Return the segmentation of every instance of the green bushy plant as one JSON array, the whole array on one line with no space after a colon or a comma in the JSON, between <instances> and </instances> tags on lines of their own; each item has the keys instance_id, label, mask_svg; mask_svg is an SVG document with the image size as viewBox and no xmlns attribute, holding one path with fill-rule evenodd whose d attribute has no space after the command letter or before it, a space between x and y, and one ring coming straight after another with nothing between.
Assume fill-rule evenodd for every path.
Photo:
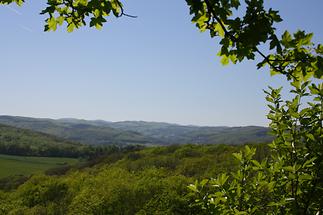
<instances>
[{"instance_id":1,"label":"green bushy plant","mask_svg":"<svg viewBox=\"0 0 323 215\"><path fill-rule=\"evenodd\" d=\"M312 41L313 33L308 34L301 30L291 35L287 30L279 40L274 24L282 21L278 11L271 9L265 9L264 1L248 0L244 1L246 9L242 16L236 16L236 10L242 7L239 0L226 1L222 0L217 1L205 0L197 1L187 0L194 22L201 31L209 30L211 37L220 37L221 50L218 54L222 58L221 62L224 64L241 62L246 59L256 59L256 53L263 59L257 64L258 68L268 66L272 75L279 74L284 76L291 85L291 89L288 95L291 99L282 99L281 88L277 89L269 87L269 91L265 91L270 110L267 116L270 121L270 127L276 139L269 145L271 152L271 156L261 161L254 159L255 149L247 147L239 153L232 154L240 164L239 169L229 174L222 174L213 179L205 179L189 186L192 193L196 197L194 205L201 208L205 213L212 214L318 214L323 212L322 160L323 146L323 130L322 126L323 114L323 86L322 82L323 72L323 44L315 46ZM263 54L267 46L269 54Z\"/></svg>"}]
</instances>

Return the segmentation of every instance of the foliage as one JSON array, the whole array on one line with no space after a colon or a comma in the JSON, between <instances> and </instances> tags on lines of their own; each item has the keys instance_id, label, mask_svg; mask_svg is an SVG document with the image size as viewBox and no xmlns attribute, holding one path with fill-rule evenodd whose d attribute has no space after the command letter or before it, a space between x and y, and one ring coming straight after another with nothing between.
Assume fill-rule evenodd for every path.
<instances>
[{"instance_id":1,"label":"foliage","mask_svg":"<svg viewBox=\"0 0 323 215\"><path fill-rule=\"evenodd\" d=\"M282 21L278 11L273 10L272 8L266 9L263 0L245 0L242 7L240 0L185 0L190 8L190 12L193 16L192 20L201 31L209 30L211 37L220 36L220 41L221 49L218 54L222 58L221 62L225 65L230 61L234 63L240 62L246 59L250 59L254 60L257 53L264 59L258 63L258 69L268 64L272 74L284 74L289 80L296 81L307 80L312 77L319 78L323 78L323 63L322 50L323 46L321 44L315 47L311 41L313 34L307 34L303 31L298 31L292 35L286 31L280 38L276 34L276 29L274 25ZM266 55L260 49L261 44L263 46L269 46L268 49L271 53ZM241 16L236 15L238 10L241 12Z\"/></svg>"},{"instance_id":2,"label":"foliage","mask_svg":"<svg viewBox=\"0 0 323 215\"><path fill-rule=\"evenodd\" d=\"M179 145L175 146L146 148L139 150L135 148L132 150L112 153L90 168L72 169L64 175L57 176L35 175L30 178L23 184L16 189L9 192L0 192L0 214L118 214L199 214L199 208L190 208L189 203L193 198L188 194L187 185L199 179L230 170L236 169L237 163L231 158L231 154L240 150L243 146L211 145ZM256 145L261 149L264 145Z\"/></svg>"},{"instance_id":3,"label":"foliage","mask_svg":"<svg viewBox=\"0 0 323 215\"><path fill-rule=\"evenodd\" d=\"M71 1L65 0L47 0L47 7L40 14L46 14L50 17L46 19L45 31L55 31L58 25L61 25L65 22L67 25L67 31L72 32L76 28L86 25L86 17L90 17L89 25L100 29L108 16L112 13L114 16L118 17L123 15L130 16L124 13L123 11L121 2L117 0L75 0ZM23 4L24 0L0 0L0 4L6 4L15 3L20 6Z\"/></svg>"},{"instance_id":4,"label":"foliage","mask_svg":"<svg viewBox=\"0 0 323 215\"><path fill-rule=\"evenodd\" d=\"M82 145L78 143L65 141L56 137L28 130L16 128L10 126L0 125L0 153L4 154L17 155L37 156L72 157L79 157L88 155L91 149L90 147Z\"/></svg>"},{"instance_id":5,"label":"foliage","mask_svg":"<svg viewBox=\"0 0 323 215\"><path fill-rule=\"evenodd\" d=\"M0 124L0 153L10 155L34 156L51 157L66 157L83 158L92 159L100 156L106 154L119 150L124 150L119 147L113 145L107 146L93 146L85 145L75 142L65 140L54 136L32 131L30 130L17 128Z\"/></svg>"},{"instance_id":6,"label":"foliage","mask_svg":"<svg viewBox=\"0 0 323 215\"><path fill-rule=\"evenodd\" d=\"M229 175L223 174L214 179L200 181L188 186L196 196L196 204L208 213L214 214L315 214L323 212L322 156L323 148L323 83L320 83L323 77L323 53L321 44L315 46L311 41L313 34L308 34L303 31L298 31L292 35L286 31L279 39L275 32L274 23L282 21L277 11L264 9L263 1L245 0L246 10L243 17L235 17L233 11L240 7L240 0L227 1L223 0L215 1L208 0L196 1L187 0L193 15L193 21L201 31L209 30L212 37L219 36L223 39L219 42L222 46L219 54L222 58L222 64L228 64L230 59L233 63L247 59L255 59L255 54L259 54L264 60L258 63L258 68L269 65L271 74L283 74L291 84L290 94L292 99L283 101L281 94L281 89L274 89L270 87L270 91L265 91L269 105L270 111L267 117L271 120L270 127L276 139L270 144L272 156L261 162L254 160L255 149L246 147L244 151L233 155L240 163L240 168ZM269 54L265 55L259 48L260 45L268 45ZM303 103L304 99L308 103Z\"/></svg>"},{"instance_id":7,"label":"foliage","mask_svg":"<svg viewBox=\"0 0 323 215\"><path fill-rule=\"evenodd\" d=\"M10 175L10 176L2 178L0 178L0 190L9 191L15 189L28 180L29 178L28 176L20 175Z\"/></svg>"}]
</instances>

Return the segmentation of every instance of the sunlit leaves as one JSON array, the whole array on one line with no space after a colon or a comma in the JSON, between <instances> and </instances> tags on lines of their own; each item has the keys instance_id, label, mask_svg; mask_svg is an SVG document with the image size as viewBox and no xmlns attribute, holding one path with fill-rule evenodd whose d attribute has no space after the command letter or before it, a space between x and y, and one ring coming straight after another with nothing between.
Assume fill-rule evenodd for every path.
<instances>
[{"instance_id":1,"label":"sunlit leaves","mask_svg":"<svg viewBox=\"0 0 323 215\"><path fill-rule=\"evenodd\" d=\"M68 24L67 28L67 32L69 32L70 33L71 31L72 33L75 28L76 27L74 23L72 22Z\"/></svg>"},{"instance_id":2,"label":"sunlit leaves","mask_svg":"<svg viewBox=\"0 0 323 215\"><path fill-rule=\"evenodd\" d=\"M228 57L224 55L223 57L222 55L221 61L222 65L228 65L229 63L229 58Z\"/></svg>"},{"instance_id":3,"label":"sunlit leaves","mask_svg":"<svg viewBox=\"0 0 323 215\"><path fill-rule=\"evenodd\" d=\"M111 12L117 17L122 16L122 4L117 0L106 0L102 1L94 0L76 0L72 1L52 0L48 0L48 5L40 14L46 14L50 17L46 20L45 31L54 31L57 29L57 25L62 25L65 21L67 28L67 32L72 32L75 28L79 28L86 25L88 21L87 17L89 17L90 21L89 23L90 27L96 27L97 29L101 29L104 23Z\"/></svg>"},{"instance_id":4,"label":"sunlit leaves","mask_svg":"<svg viewBox=\"0 0 323 215\"><path fill-rule=\"evenodd\" d=\"M218 0L220 1L202 0L198 1L186 0L190 8L190 12L193 16L192 20L201 31L209 30L211 37L215 37L219 36L220 40L221 48L218 54L221 58L221 63L226 66L230 61L234 63L243 61L245 59L249 59L254 60L257 53L263 58L257 65L258 69L269 65L271 75L281 74L285 75L287 79L295 82L306 81L313 77L321 79L323 76L323 50L322 45L315 47L312 41L313 34L301 31L291 34L286 30L280 40L276 34L274 24L282 21L279 12L270 8L266 9L263 4L263 1L245 1L246 5L246 12L241 16L235 17L235 10L239 8L240 4L239 0L231 1ZM268 54L259 50L261 45L265 46L268 45Z\"/></svg>"},{"instance_id":5,"label":"sunlit leaves","mask_svg":"<svg viewBox=\"0 0 323 215\"><path fill-rule=\"evenodd\" d=\"M47 20L48 30L52 30L55 31L57 27L57 23L55 18L53 17L52 17Z\"/></svg>"},{"instance_id":6,"label":"sunlit leaves","mask_svg":"<svg viewBox=\"0 0 323 215\"><path fill-rule=\"evenodd\" d=\"M3 4L7 5L8 4L15 3L19 6L23 6L22 5L24 2L24 0L0 0L0 5Z\"/></svg>"},{"instance_id":7,"label":"sunlit leaves","mask_svg":"<svg viewBox=\"0 0 323 215\"><path fill-rule=\"evenodd\" d=\"M320 133L322 133L322 117L323 112L322 107L323 97L318 95L320 90L319 89L320 84L312 84L308 81L296 83L291 81L292 88L291 93L295 95L291 100L283 102L280 95L276 89L271 88L271 92L267 92L267 100L272 103L270 106L270 112L267 117L271 120L270 127L277 138L272 145L273 150L277 153L275 159L285 163L285 166L282 165L283 173L286 177L280 180L289 188L286 192L296 200L300 201L311 197L307 196L309 191L308 188L312 187L312 195L316 195L321 196L319 186L316 181L315 177L319 177L318 169L322 169L322 163L314 161L322 160L322 154L318 151L322 151L323 147L322 143L323 137ZM314 207L310 201L300 202L296 205L291 205L297 210L303 207ZM302 108L300 100L305 97L309 97L312 101L308 103L307 107Z\"/></svg>"},{"instance_id":8,"label":"sunlit leaves","mask_svg":"<svg viewBox=\"0 0 323 215\"><path fill-rule=\"evenodd\" d=\"M323 183L321 171L323 167L323 134L322 121L323 109L323 83L315 84L308 81L296 83L291 82L291 94L295 96L289 100L284 101L281 96L282 88L277 89L270 87L268 91L264 91L267 95L266 99L269 103L270 110L268 117L271 121L270 126L273 134L276 138L270 145L272 154L270 158L259 161L254 159L255 149L247 146L240 153L233 153L233 157L235 157L240 164L240 168L229 175L223 174L209 181L213 188L208 191L200 192L201 185L195 182L193 193L199 193L198 198L202 198L204 201L199 200L199 204L203 206L209 214L250 214L251 211L256 214L297 214L305 211L309 214L314 214L318 211L322 210L322 189ZM302 98L309 97L311 101L306 107L301 106Z\"/></svg>"},{"instance_id":9,"label":"sunlit leaves","mask_svg":"<svg viewBox=\"0 0 323 215\"><path fill-rule=\"evenodd\" d=\"M306 34L303 30L292 34L286 31L280 40L273 35L269 38L271 50L276 49L276 53L265 56L264 60L257 65L259 68L269 64L271 74L284 74L290 81L292 98L286 101L282 100L282 88L277 89L270 87L266 94L266 99L269 103L269 112L267 116L270 121L271 132L277 138L269 145L273 156L260 162L253 159L254 149L247 147L239 153L232 153L240 165L239 169L231 174L224 184L219 183L223 174L208 182L215 188L198 197L205 199L199 203L211 214L263 214L300 214L305 211L309 214L314 214L323 209L322 201L323 183L321 171L323 167L323 117L323 83L311 83L313 78L322 78L322 45L315 46L311 40L314 34ZM229 39L221 41L222 47L219 53L222 58L221 62L226 65L229 61L230 51L227 49L233 41ZM242 49L236 52L237 56L247 50ZM199 184L197 183L195 192L199 192Z\"/></svg>"},{"instance_id":10,"label":"sunlit leaves","mask_svg":"<svg viewBox=\"0 0 323 215\"><path fill-rule=\"evenodd\" d=\"M315 78L322 79L323 75L323 46L319 45L315 47L312 41L313 34L302 31L298 31L292 34L285 30L280 40L276 34L274 24L283 21L278 12L272 9L266 10L263 5L263 1L250 0L246 1L246 11L243 16L232 18L235 9L239 8L239 1L216 1L202 0L198 1L186 0L190 8L190 12L193 16L192 20L201 31L209 30L211 37L220 37L221 50L217 53L221 58L221 63L226 66L230 60L234 63L248 59L255 59L255 55L259 54L263 59L257 64L258 69L268 65L271 75L282 74L290 81L292 88L290 93L296 95L291 100L283 102L281 94L281 88L265 91L270 110L268 117L272 131L276 138L270 146L274 154L270 160L262 163L252 159L254 153L252 149L247 146L243 152L233 154L240 164L240 169L232 174L227 185L219 183L221 176L208 182L214 186L213 194L208 194L202 197L205 204L203 208L209 208L209 213L220 214L251 214L255 212L273 214L297 214L304 210L314 212L320 210L317 205L317 200L310 201L312 195L320 196L320 191L317 182L318 170L322 169L322 163L317 165L314 164L318 157L322 157L323 146L322 111L323 94L321 89L323 84L309 84L311 79ZM303 107L301 101L302 97L310 97L313 102L308 102L307 107ZM268 53L263 53L258 47L269 44ZM197 183L195 185L195 192L199 192Z\"/></svg>"},{"instance_id":11,"label":"sunlit leaves","mask_svg":"<svg viewBox=\"0 0 323 215\"><path fill-rule=\"evenodd\" d=\"M283 46L287 47L287 48L291 46L292 38L292 37L288 31L285 31L282 36L282 38L281 42Z\"/></svg>"},{"instance_id":12,"label":"sunlit leaves","mask_svg":"<svg viewBox=\"0 0 323 215\"><path fill-rule=\"evenodd\" d=\"M222 38L226 37L225 36L225 32L221 24L220 23L216 23L214 29L217 33L218 31L218 35Z\"/></svg>"},{"instance_id":13,"label":"sunlit leaves","mask_svg":"<svg viewBox=\"0 0 323 215\"><path fill-rule=\"evenodd\" d=\"M257 47L268 40L271 36L273 42L272 42L271 47L280 50L280 46L277 37L275 37L273 23L282 21L282 20L277 11L270 9L266 11L263 6L263 1L246 1L247 8L246 13L242 16L233 18L235 10L239 8L240 4L240 0L224 1L225 0L217 1L204 0L200 1L185 0L190 8L190 12L193 16L192 20L201 31L209 30L211 37L219 36L223 39L219 42L222 46L220 54L222 58L222 63L227 65L228 61L226 57L235 56L235 60L231 61L234 63L247 59L254 59L257 51ZM223 42L228 40L231 42Z\"/></svg>"}]
</instances>

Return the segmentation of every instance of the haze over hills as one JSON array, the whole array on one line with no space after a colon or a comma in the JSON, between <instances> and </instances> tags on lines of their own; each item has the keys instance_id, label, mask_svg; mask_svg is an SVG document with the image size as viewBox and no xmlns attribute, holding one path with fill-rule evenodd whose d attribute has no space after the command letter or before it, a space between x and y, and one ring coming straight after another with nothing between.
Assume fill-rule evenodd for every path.
<instances>
[{"instance_id":1,"label":"haze over hills","mask_svg":"<svg viewBox=\"0 0 323 215\"><path fill-rule=\"evenodd\" d=\"M91 125L91 123L86 123L82 121L82 123L64 122L66 121L41 118L20 117L14 116L0 116L0 124L9 125L14 127L28 129L39 132L52 135L68 140L75 141L86 144L95 145L108 145L114 144L118 145L137 144L149 144L153 141L137 132L119 130L109 127Z\"/></svg>"},{"instance_id":2,"label":"haze over hills","mask_svg":"<svg viewBox=\"0 0 323 215\"><path fill-rule=\"evenodd\" d=\"M268 128L255 126L235 127L231 127L219 126L215 127L205 126L191 126L193 125L186 126L174 124L164 123L149 122L137 121L125 121L123 122L119 122L111 123L110 126L118 129L135 131L156 139L160 139L168 144L183 144L187 143L208 144L234 144L253 143L268 142L272 140L272 137L268 134L269 130Z\"/></svg>"},{"instance_id":3,"label":"haze over hills","mask_svg":"<svg viewBox=\"0 0 323 215\"><path fill-rule=\"evenodd\" d=\"M9 116L0 116L0 124L4 124L16 127L28 129L53 135L69 140L77 141L82 143L100 145L114 144L123 145L135 144L156 145L183 144L189 143L206 144L236 144L269 142L274 138L268 134L269 129L265 127L254 126L236 127L228 127L220 126L216 127L206 126L187 126L175 124L158 122L132 121L112 122L101 120L86 120L70 118L65 118L56 120L51 119Z\"/></svg>"}]
</instances>

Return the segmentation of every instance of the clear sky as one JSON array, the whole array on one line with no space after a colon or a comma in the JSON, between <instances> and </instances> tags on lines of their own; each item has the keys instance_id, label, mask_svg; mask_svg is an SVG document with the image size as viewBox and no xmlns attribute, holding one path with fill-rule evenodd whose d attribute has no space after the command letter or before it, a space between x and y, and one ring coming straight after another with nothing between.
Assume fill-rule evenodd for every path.
<instances>
[{"instance_id":1,"label":"clear sky","mask_svg":"<svg viewBox=\"0 0 323 215\"><path fill-rule=\"evenodd\" d=\"M172 0L154 1L140 0L124 1L126 12L134 15L138 15L138 19L122 18L109 20L101 31L85 27L70 34L64 29L49 33L43 33L43 21L46 17L39 15L45 1L28 1L23 7L7 6L0 6L1 51L0 56L0 115L13 115L56 118L71 117L86 119L100 119L112 121L131 120L160 121L184 124L237 126L244 125L267 125L266 113L267 109L263 91L268 84L276 87L287 84L279 77L270 77L267 70L257 71L254 62L249 62L223 67L216 55L218 51L217 41L210 39L208 33L200 33L190 21L188 8L184 0ZM280 31L287 29L291 30L302 29L315 33L315 41L322 43L323 35L323 0L270 0L270 6L281 11L284 22L277 27Z\"/></svg>"}]
</instances>

